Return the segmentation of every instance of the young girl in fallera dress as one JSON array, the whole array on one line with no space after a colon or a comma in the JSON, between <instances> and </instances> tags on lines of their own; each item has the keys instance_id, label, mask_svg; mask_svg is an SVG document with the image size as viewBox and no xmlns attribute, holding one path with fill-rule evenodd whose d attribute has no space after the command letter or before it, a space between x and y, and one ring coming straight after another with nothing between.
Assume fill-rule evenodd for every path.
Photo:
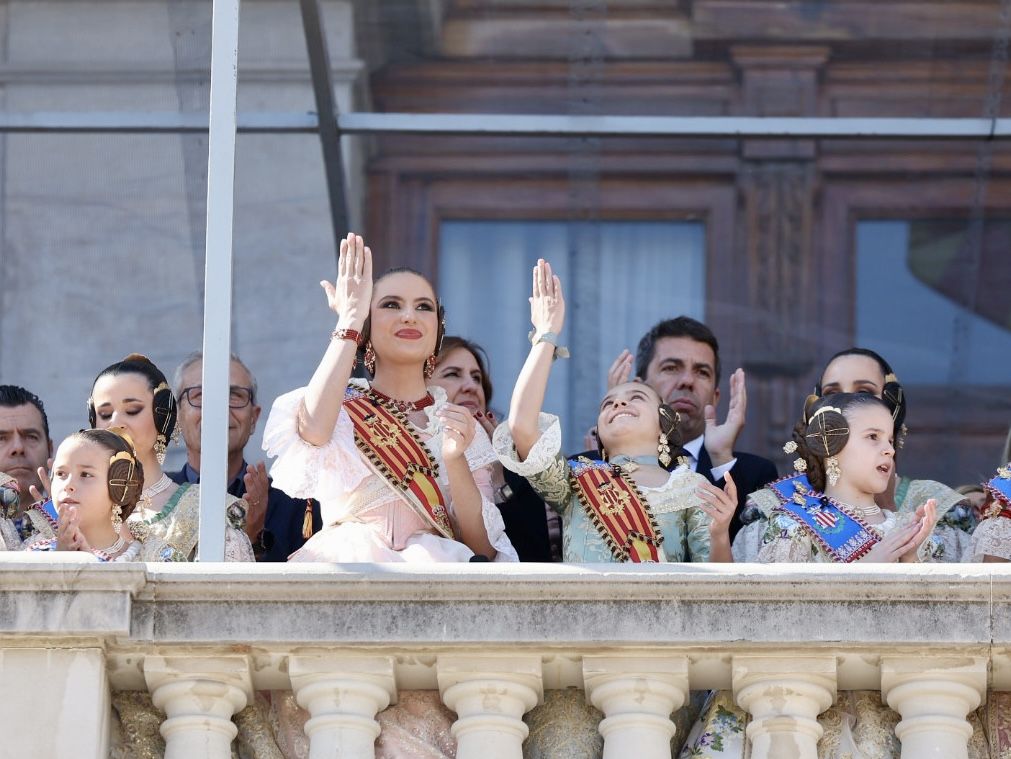
<instances>
[{"instance_id":1,"label":"young girl in fallera dress","mask_svg":"<svg viewBox=\"0 0 1011 759\"><path fill-rule=\"evenodd\" d=\"M892 416L896 460L906 435L907 400L903 387L885 359L873 351L861 348L850 348L834 355L825 366L815 392L818 396L842 393L864 393L880 398L887 404ZM958 505L964 501L964 496L940 482L904 477L898 474L896 462L888 488L875 495L875 502L887 512L912 512L929 498L935 500L939 522L934 531L934 536L943 549L934 559L946 562L963 561L969 551L969 533L951 519ZM736 536L733 546L734 560L740 562L756 561L767 529L769 516L776 507L793 496L797 484L810 488L810 482L805 471L796 471L790 475L748 496L747 520L752 519Z\"/></svg>"},{"instance_id":2,"label":"young girl in fallera dress","mask_svg":"<svg viewBox=\"0 0 1011 759\"><path fill-rule=\"evenodd\" d=\"M148 561L183 561L183 557L169 545L155 536L135 536L124 523L136 506L143 487L143 469L134 452L132 444L123 436L112 431L91 429L75 433L61 443L56 453L52 468L51 489L52 497L59 519L55 537L38 541L29 545L26 550L73 552L105 562Z\"/></svg>"},{"instance_id":3,"label":"young girl in fallera dress","mask_svg":"<svg viewBox=\"0 0 1011 759\"><path fill-rule=\"evenodd\" d=\"M941 551L940 543L933 535L936 519L936 503L930 498L908 513L882 510L874 499L888 488L894 469L894 425L891 410L881 399L866 393L846 393L808 398L801 422L796 426L790 448L803 463L811 487L801 486L771 511L758 560L769 562L905 562L932 561ZM893 730L899 716L882 703L879 691L840 692L837 703L818 718L825 731L819 743L820 759L898 759L900 747ZM735 703L731 692L715 692L680 753L681 759L704 756L713 759L741 759L747 755L745 732L748 716Z\"/></svg>"}]
</instances>

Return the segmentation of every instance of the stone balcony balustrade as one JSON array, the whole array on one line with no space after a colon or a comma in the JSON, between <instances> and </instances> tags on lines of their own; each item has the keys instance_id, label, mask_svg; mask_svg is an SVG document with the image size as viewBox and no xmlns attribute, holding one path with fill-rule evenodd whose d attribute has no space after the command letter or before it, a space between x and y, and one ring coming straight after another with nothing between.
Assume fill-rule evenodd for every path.
<instances>
[{"instance_id":1,"label":"stone balcony balustrade","mask_svg":"<svg viewBox=\"0 0 1011 759\"><path fill-rule=\"evenodd\" d=\"M1011 570L1002 565L734 566L389 565L89 564L50 555L0 554L0 701L3 705L2 756L104 759L108 756L110 692L147 689L167 717L161 727L168 758L228 757L237 730L231 718L260 690L291 690L312 716L306 725L311 757L371 757L380 728L374 717L405 689L433 689L455 713L459 759L520 759L527 728L521 718L551 689L579 687L601 711L605 759L669 757L672 715L692 689L729 689L751 718L747 731L754 759L814 758L821 729L815 719L841 691L877 689L902 718L896 730L906 759L965 757L969 727L965 716L993 691L1011 690Z\"/></svg>"}]
</instances>

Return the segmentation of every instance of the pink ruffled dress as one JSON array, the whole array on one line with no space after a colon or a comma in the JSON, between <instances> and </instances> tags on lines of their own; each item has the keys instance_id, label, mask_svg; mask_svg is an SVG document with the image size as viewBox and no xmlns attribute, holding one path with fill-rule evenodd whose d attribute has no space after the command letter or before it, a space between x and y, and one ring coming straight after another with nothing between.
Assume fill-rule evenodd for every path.
<instances>
[{"instance_id":1,"label":"pink ruffled dress","mask_svg":"<svg viewBox=\"0 0 1011 759\"><path fill-rule=\"evenodd\" d=\"M319 501L324 528L290 557L288 561L353 563L360 562L467 562L474 554L464 543L442 537L372 467L355 445L352 420L342 408L329 443L318 447L305 442L297 433L297 416L306 388L300 388L276 398L265 427L263 447L269 456L277 458L270 470L274 485L294 498L314 498ZM490 543L497 549L496 561L518 561L518 556L505 533L502 517L492 499L490 464L497 460L486 433L479 426L465 455L482 498L482 512ZM432 387L435 404L426 408L427 426L415 430L439 466L438 485L448 500L447 507L453 513L450 490L441 454L443 430L436 413L448 403L443 389ZM367 390L368 384L361 380L352 380L352 384Z\"/></svg>"}]
</instances>

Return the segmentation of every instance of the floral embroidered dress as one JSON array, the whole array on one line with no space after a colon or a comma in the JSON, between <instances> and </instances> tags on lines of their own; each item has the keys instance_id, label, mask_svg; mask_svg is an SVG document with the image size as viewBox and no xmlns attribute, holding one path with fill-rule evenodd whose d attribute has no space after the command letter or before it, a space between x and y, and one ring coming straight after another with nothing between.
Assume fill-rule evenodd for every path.
<instances>
[{"instance_id":1,"label":"floral embroidered dress","mask_svg":"<svg viewBox=\"0 0 1011 759\"><path fill-rule=\"evenodd\" d=\"M834 563L841 561L812 535L810 528L802 524L792 515L778 508L770 515L761 549L758 555L758 562L769 563L823 562ZM870 531L880 539L900 527L910 524L916 516L912 511L892 512L883 510L884 521L878 524L866 524ZM920 546L918 553L918 561L936 561L943 552L942 542L933 535ZM844 504L837 504L842 512L849 514Z\"/></svg>"},{"instance_id":2,"label":"floral embroidered dress","mask_svg":"<svg viewBox=\"0 0 1011 759\"><path fill-rule=\"evenodd\" d=\"M0 550L14 551L21 550L36 541L54 538L57 525L57 517L50 501L48 504L34 503L19 515L20 499L18 480L6 473L0 471Z\"/></svg>"},{"instance_id":3,"label":"floral embroidered dress","mask_svg":"<svg viewBox=\"0 0 1011 759\"><path fill-rule=\"evenodd\" d=\"M969 553L970 536L963 530L947 522L944 518L966 497L941 483L928 480L915 480L900 476L895 491L895 499L898 514L911 514L929 498L937 500L938 524L935 528L932 538L934 545L932 561L951 562L964 561ZM739 563L760 561L759 555L768 534L770 516L781 503L781 496L777 494L776 487L794 482L809 485L805 475L792 475L749 495L748 500L748 509L757 512L756 519L740 530L735 539L732 548L734 560Z\"/></svg>"},{"instance_id":4,"label":"floral embroidered dress","mask_svg":"<svg viewBox=\"0 0 1011 759\"><path fill-rule=\"evenodd\" d=\"M160 511L147 510L138 506L126 521L132 533L144 542L153 537L166 543L177 551L188 561L195 556L199 535L199 484L184 483L179 486ZM244 502L230 495L226 496L225 561L255 561L251 544L243 529L245 518Z\"/></svg>"},{"instance_id":5,"label":"floral embroidered dress","mask_svg":"<svg viewBox=\"0 0 1011 759\"><path fill-rule=\"evenodd\" d=\"M971 541L971 548L967 553L964 561L975 562L982 562L986 556L991 556L1011 562L1011 464L998 468L996 475L983 485L987 496L987 502L980 522L973 533Z\"/></svg>"},{"instance_id":6,"label":"floral embroidered dress","mask_svg":"<svg viewBox=\"0 0 1011 759\"><path fill-rule=\"evenodd\" d=\"M121 554L112 559L93 553L85 551L75 552L85 558L90 557L99 562L108 562L117 563L138 561L143 562L186 562L186 557L167 543L152 534L144 540L134 539L130 541L126 550ZM39 552L57 551L57 541L55 537L38 541L26 546L24 550Z\"/></svg>"},{"instance_id":7,"label":"floral embroidered dress","mask_svg":"<svg viewBox=\"0 0 1011 759\"><path fill-rule=\"evenodd\" d=\"M561 515L563 522L563 561L572 563L591 562L612 563L618 561L576 493L572 483L572 463L560 455L561 433L558 417L541 412L538 423L541 434L523 462L519 461L507 423L500 424L493 436L493 447L504 467L526 478L542 498ZM651 509L663 538L662 547L667 561L676 562L686 561L703 562L708 561L710 551L709 516L697 506L701 501L695 492L697 487L706 480L685 465L674 470L663 485L652 488L639 485L639 490Z\"/></svg>"},{"instance_id":8,"label":"floral embroidered dress","mask_svg":"<svg viewBox=\"0 0 1011 759\"><path fill-rule=\"evenodd\" d=\"M345 407L341 409L330 441L319 447L307 443L298 434L297 419L306 388L300 388L276 398L265 428L263 447L269 456L278 457L271 470L274 485L294 498L313 497L319 501L324 528L289 558L293 561L356 562L467 562L474 554L464 543L442 536L378 470L375 464L356 446L354 424ZM494 504L489 465L496 460L486 434L479 426L465 454L482 499L482 514L490 542L497 551L496 561L518 561L518 557L505 532L501 514ZM437 413L448 403L444 389L433 386L434 404L425 408L426 424L422 429L408 422L436 466L436 482L449 503L444 504L452 516L452 500L441 452L443 429ZM369 386L364 380L351 380L349 393L367 393Z\"/></svg>"}]
</instances>

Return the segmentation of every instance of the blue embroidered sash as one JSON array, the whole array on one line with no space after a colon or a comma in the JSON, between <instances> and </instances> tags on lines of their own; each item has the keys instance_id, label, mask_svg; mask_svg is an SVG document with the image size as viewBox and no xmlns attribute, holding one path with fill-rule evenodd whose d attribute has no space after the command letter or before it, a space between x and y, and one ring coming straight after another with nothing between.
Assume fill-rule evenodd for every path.
<instances>
[{"instance_id":1,"label":"blue embroidered sash","mask_svg":"<svg viewBox=\"0 0 1011 759\"><path fill-rule=\"evenodd\" d=\"M771 486L782 502L777 510L784 512L797 522L821 548L838 563L850 563L863 557L881 538L861 519L845 512L821 494L812 490L805 474L799 474L776 481Z\"/></svg>"}]
</instances>

